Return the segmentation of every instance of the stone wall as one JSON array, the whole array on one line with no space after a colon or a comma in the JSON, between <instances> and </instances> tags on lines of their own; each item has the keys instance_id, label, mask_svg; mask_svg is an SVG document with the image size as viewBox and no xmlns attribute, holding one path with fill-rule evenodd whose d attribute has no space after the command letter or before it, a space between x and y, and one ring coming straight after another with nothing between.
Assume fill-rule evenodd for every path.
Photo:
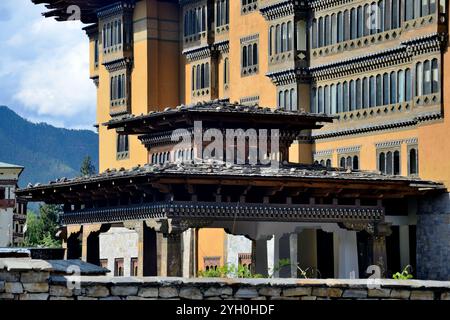
<instances>
[{"instance_id":1,"label":"stone wall","mask_svg":"<svg viewBox=\"0 0 450 320\"><path fill-rule=\"evenodd\" d=\"M450 280L450 193L445 194L421 201L419 206L417 220L417 275L419 279Z\"/></svg>"},{"instance_id":2,"label":"stone wall","mask_svg":"<svg viewBox=\"0 0 450 320\"><path fill-rule=\"evenodd\" d=\"M332 299L392 299L415 300L450 300L450 282L407 280L400 281L394 280L378 280L369 284L367 280L336 280L260 279L195 279L173 278L117 278L106 276L69 276L61 274L56 274L49 263L40 260L18 259L0 259L0 300L125 300L168 299L211 300L225 300L230 299L247 300L309 300Z\"/></svg>"}]
</instances>

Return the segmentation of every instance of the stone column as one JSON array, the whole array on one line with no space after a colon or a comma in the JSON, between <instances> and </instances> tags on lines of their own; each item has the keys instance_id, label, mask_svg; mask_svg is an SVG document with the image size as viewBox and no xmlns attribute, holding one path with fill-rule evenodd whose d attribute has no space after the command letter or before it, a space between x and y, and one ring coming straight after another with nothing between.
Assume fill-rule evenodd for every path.
<instances>
[{"instance_id":1,"label":"stone column","mask_svg":"<svg viewBox=\"0 0 450 320\"><path fill-rule=\"evenodd\" d=\"M256 240L253 240L252 243L252 268L254 273L263 275L264 276L268 276L268 268L267 245L267 240L265 239L260 239Z\"/></svg>"},{"instance_id":2,"label":"stone column","mask_svg":"<svg viewBox=\"0 0 450 320\"><path fill-rule=\"evenodd\" d=\"M333 233L334 250L335 268L335 277L342 279L356 278L359 274L358 261L357 242L356 235L356 231L349 231L344 229L340 229Z\"/></svg>"},{"instance_id":3,"label":"stone column","mask_svg":"<svg viewBox=\"0 0 450 320\"><path fill-rule=\"evenodd\" d=\"M172 277L182 277L182 241L180 233L173 233L167 235L167 276Z\"/></svg>"},{"instance_id":4,"label":"stone column","mask_svg":"<svg viewBox=\"0 0 450 320\"><path fill-rule=\"evenodd\" d=\"M291 265L290 268L290 277L293 278L297 278L297 274L298 274L297 270L298 260L298 235L294 233L289 235L289 240L290 260Z\"/></svg>"}]
</instances>

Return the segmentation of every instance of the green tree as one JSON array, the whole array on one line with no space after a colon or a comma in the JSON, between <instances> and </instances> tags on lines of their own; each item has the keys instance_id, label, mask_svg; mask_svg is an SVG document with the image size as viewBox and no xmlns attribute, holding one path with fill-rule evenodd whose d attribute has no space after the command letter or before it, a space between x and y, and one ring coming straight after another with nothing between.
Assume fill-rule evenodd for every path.
<instances>
[{"instance_id":1,"label":"green tree","mask_svg":"<svg viewBox=\"0 0 450 320\"><path fill-rule=\"evenodd\" d=\"M55 237L58 230L58 218L61 211L60 207L55 205L41 205L39 209L39 215L38 215L31 211L27 213L27 228L25 235L24 246L29 247L39 247L54 248L61 247L61 242Z\"/></svg>"},{"instance_id":2,"label":"green tree","mask_svg":"<svg viewBox=\"0 0 450 320\"><path fill-rule=\"evenodd\" d=\"M86 156L83 161L80 170L80 172L82 176L87 176L92 175L96 173L96 169L92 162L92 160L90 156Z\"/></svg>"}]
</instances>

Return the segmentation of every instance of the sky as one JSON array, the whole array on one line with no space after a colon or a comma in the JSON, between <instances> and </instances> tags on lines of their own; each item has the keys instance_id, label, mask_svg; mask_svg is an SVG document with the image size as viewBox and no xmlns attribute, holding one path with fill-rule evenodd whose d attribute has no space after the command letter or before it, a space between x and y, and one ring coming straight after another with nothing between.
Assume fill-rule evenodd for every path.
<instances>
[{"instance_id":1,"label":"sky","mask_svg":"<svg viewBox=\"0 0 450 320\"><path fill-rule=\"evenodd\" d=\"M58 22L51 18L45 18L40 14L46 10L43 5L33 5L31 0L0 0L0 105L6 105L23 117L33 122L45 122L55 126L73 129L88 129L92 130L95 123L96 97L95 86L89 78L89 59L88 38L82 29L83 25L78 21Z\"/></svg>"}]
</instances>

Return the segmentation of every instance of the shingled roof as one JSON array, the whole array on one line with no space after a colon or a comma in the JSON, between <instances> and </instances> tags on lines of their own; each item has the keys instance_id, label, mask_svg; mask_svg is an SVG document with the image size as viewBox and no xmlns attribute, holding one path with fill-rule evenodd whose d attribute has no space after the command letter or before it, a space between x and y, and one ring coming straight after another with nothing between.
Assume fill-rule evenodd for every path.
<instances>
[{"instance_id":1,"label":"shingled roof","mask_svg":"<svg viewBox=\"0 0 450 320\"><path fill-rule=\"evenodd\" d=\"M213 101L203 102L187 105L183 105L173 108L167 108L162 111L153 111L147 114L135 115L126 115L115 118L104 124L109 129L121 129L130 134L135 133L146 133L168 129L183 126L183 124L192 125L194 121L199 121L222 124L230 128L241 127L254 128L278 128L287 130L292 129L298 130L309 129L318 129L322 127L324 123L330 123L336 118L323 114L308 113L303 110L295 111L290 111L277 108L262 107L258 105L244 105L221 100L215 100Z\"/></svg>"},{"instance_id":2,"label":"shingled roof","mask_svg":"<svg viewBox=\"0 0 450 320\"><path fill-rule=\"evenodd\" d=\"M428 181L413 177L393 176L386 175L370 171L355 171L336 168L326 168L320 165L283 164L278 168L274 168L268 165L236 165L214 161L194 162L184 162L157 164L147 164L143 166L137 166L129 170L123 169L109 169L100 174L90 176L78 177L71 179L64 178L55 180L43 185L39 184L33 185L30 184L26 189L18 190L18 194L22 194L31 191L53 188L72 186L118 179L127 179L139 177L174 176L179 177L188 176L244 178L255 178L260 177L266 179L277 178L281 178L287 181L292 179L299 180L318 180L366 182L393 184L397 183L419 188L440 189L444 188L442 184L437 182Z\"/></svg>"}]
</instances>

